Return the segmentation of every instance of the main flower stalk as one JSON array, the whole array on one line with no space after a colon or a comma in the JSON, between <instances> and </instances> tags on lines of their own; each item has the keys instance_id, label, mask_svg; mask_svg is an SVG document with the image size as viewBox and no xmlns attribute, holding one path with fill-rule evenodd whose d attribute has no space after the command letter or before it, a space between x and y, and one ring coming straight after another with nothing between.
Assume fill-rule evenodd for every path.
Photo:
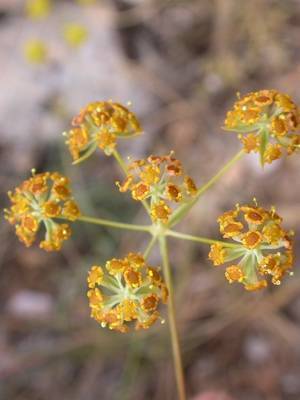
<instances>
[{"instance_id":1,"label":"main flower stalk","mask_svg":"<svg viewBox=\"0 0 300 400\"><path fill-rule=\"evenodd\" d=\"M168 252L166 239L165 235L161 235L159 238L160 247L164 276L169 291L168 306L168 312L169 326L171 338L174 365L177 385L178 390L179 400L186 400L185 385L183 369L180 347L178 331L176 322L175 311L175 306L173 284L171 274Z\"/></svg>"}]
</instances>

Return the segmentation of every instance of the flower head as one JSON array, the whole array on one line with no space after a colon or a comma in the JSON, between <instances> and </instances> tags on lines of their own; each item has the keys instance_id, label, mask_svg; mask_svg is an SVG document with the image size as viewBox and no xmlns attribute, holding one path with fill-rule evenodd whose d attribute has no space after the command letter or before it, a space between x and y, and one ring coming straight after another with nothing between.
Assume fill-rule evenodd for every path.
<instances>
[{"instance_id":1,"label":"flower head","mask_svg":"<svg viewBox=\"0 0 300 400\"><path fill-rule=\"evenodd\" d=\"M281 225L282 219L278 216L273 208L269 211L262 208L255 204L253 205L237 206L235 210L229 211L220 216L218 220L220 227L220 231L224 239L232 239L237 245L232 246L233 243L217 243L212 245L209 256L214 265L220 265L229 263L226 269L225 276L230 283L235 282L239 282L243 284L246 290L257 290L267 286L267 278L270 277L271 281L274 285L279 285L283 277L292 267L292 263L293 259L291 234L284 230Z\"/></svg>"},{"instance_id":2,"label":"flower head","mask_svg":"<svg viewBox=\"0 0 300 400\"><path fill-rule=\"evenodd\" d=\"M101 101L88 104L72 121L73 128L67 132L63 133L68 137L66 143L73 159L75 163L79 163L91 155L98 147L107 155L111 155L113 153L119 138L128 138L141 133L141 127L135 115L122 105L111 101Z\"/></svg>"},{"instance_id":3,"label":"flower head","mask_svg":"<svg viewBox=\"0 0 300 400\"><path fill-rule=\"evenodd\" d=\"M151 206L151 216L154 221L158 221L163 223L167 223L172 212L171 206L175 206L180 203L185 201L196 194L197 188L193 180L188 176L184 175L183 167L180 161L173 157L173 153L165 156L151 156L146 159L133 161L129 166L129 173L123 184L117 183L121 192L131 191L132 199L140 201L149 199Z\"/></svg>"},{"instance_id":4,"label":"flower head","mask_svg":"<svg viewBox=\"0 0 300 400\"><path fill-rule=\"evenodd\" d=\"M275 90L263 90L250 93L241 98L240 97L231 110L227 114L225 121L225 130L230 131L237 132L239 138L243 144L246 153L257 152L260 154L261 163L271 163L275 160L281 157L285 149L288 156L300 148L300 136L299 132L300 124L300 111L298 106L291 100L289 96L281 93Z\"/></svg>"},{"instance_id":5,"label":"flower head","mask_svg":"<svg viewBox=\"0 0 300 400\"><path fill-rule=\"evenodd\" d=\"M135 253L129 253L125 258L119 259L114 259L107 261L105 268L98 266L92 266L89 272L87 280L89 289L87 293L91 310L91 316L104 327L122 332L128 332L131 322L135 322L135 329L147 329L161 316L157 310L160 302L166 303L168 296L168 291L159 272L158 268L148 266L142 255Z\"/></svg>"},{"instance_id":6,"label":"flower head","mask_svg":"<svg viewBox=\"0 0 300 400\"><path fill-rule=\"evenodd\" d=\"M40 244L41 248L47 251L56 251L61 249L63 242L69 238L71 234L71 230L69 224L55 221L58 217L64 220L74 221L79 217L80 213L77 205L71 195L68 179L57 172L52 173L48 172L37 174L33 173L32 177L25 181L12 192L7 192L12 203L10 209L5 209L5 217L11 224L15 226L17 236L28 248L35 240L41 225L44 225L46 231L45 238Z\"/></svg>"}]
</instances>

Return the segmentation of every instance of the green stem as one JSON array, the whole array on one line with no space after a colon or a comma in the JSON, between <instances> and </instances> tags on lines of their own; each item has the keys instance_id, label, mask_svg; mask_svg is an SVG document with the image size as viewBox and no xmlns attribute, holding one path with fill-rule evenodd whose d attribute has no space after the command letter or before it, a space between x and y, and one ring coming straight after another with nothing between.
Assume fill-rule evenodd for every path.
<instances>
[{"instance_id":1,"label":"green stem","mask_svg":"<svg viewBox=\"0 0 300 400\"><path fill-rule=\"evenodd\" d=\"M151 226L143 225L139 225L123 223L109 220L91 217L85 216L81 216L76 220L78 221L85 222L98 225L116 228L135 231L141 231L151 233Z\"/></svg>"},{"instance_id":2,"label":"green stem","mask_svg":"<svg viewBox=\"0 0 300 400\"><path fill-rule=\"evenodd\" d=\"M127 174L128 176L128 169L126 164L120 154L117 150L114 150L113 155L118 163L120 167L126 176Z\"/></svg>"},{"instance_id":3,"label":"green stem","mask_svg":"<svg viewBox=\"0 0 300 400\"><path fill-rule=\"evenodd\" d=\"M200 187L195 195L192 200L178 208L173 214L170 220L169 225L171 227L178 223L188 212L198 200L201 195L206 191L224 175L237 161L241 159L244 154L244 150L241 150L214 175L207 183Z\"/></svg>"},{"instance_id":4,"label":"green stem","mask_svg":"<svg viewBox=\"0 0 300 400\"><path fill-rule=\"evenodd\" d=\"M168 306L168 312L169 326L171 337L173 357L175 371L178 391L179 400L186 400L185 387L182 362L181 355L178 332L176 324L175 311L174 293L172 280L167 247L166 237L162 234L159 238L161 255L162 257L164 277L169 291Z\"/></svg>"},{"instance_id":5,"label":"green stem","mask_svg":"<svg viewBox=\"0 0 300 400\"><path fill-rule=\"evenodd\" d=\"M156 236L152 236L152 237L147 246L145 250L143 255L145 259L147 259L152 249L156 242L157 238Z\"/></svg>"},{"instance_id":6,"label":"green stem","mask_svg":"<svg viewBox=\"0 0 300 400\"><path fill-rule=\"evenodd\" d=\"M185 234L178 232L170 230L169 229L166 233L167 236L171 236L172 237L181 239L186 240L198 242L206 244L220 244L224 246L225 247L230 247L232 248L241 247L237 244L224 242L223 241L215 240L203 237L190 235L189 234Z\"/></svg>"},{"instance_id":7,"label":"green stem","mask_svg":"<svg viewBox=\"0 0 300 400\"><path fill-rule=\"evenodd\" d=\"M128 169L126 164L120 154L117 150L114 150L113 155L118 163L120 167L126 176L128 176ZM150 215L150 208L148 204L144 199L142 202L142 203L148 214Z\"/></svg>"}]
</instances>

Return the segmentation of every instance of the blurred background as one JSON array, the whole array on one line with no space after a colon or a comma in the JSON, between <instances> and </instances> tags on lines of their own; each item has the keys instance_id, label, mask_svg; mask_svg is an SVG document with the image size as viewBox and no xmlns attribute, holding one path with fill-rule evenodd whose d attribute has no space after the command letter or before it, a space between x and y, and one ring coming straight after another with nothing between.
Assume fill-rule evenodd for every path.
<instances>
[{"instance_id":1,"label":"blurred background","mask_svg":"<svg viewBox=\"0 0 300 400\"><path fill-rule=\"evenodd\" d=\"M6 192L24 180L33 166L39 171L59 170L71 178L75 196L85 214L131 222L148 222L139 205L118 192L113 182L121 176L113 160L98 152L81 166L73 166L61 135L70 125L71 118L89 101L107 99L122 102L131 101L133 110L142 122L145 132L141 137L125 143L122 154L139 158L150 153L164 154L172 148L199 185L205 182L241 148L234 134L226 134L221 129L226 111L233 104L237 90L244 94L251 90L273 88L289 94L300 103L300 0L209 1L191 0L82 0L26 2L22 0L0 0L0 166L1 208L8 205ZM176 398L167 325L158 324L149 331L123 335L101 329L90 317L86 295L86 273L90 265L143 248L147 245L147 236L76 223L73 227L74 234L59 253L45 253L35 245L27 249L18 241L12 229L2 218L0 232L0 400L170 400ZM238 285L228 286L221 269L212 268L207 258L209 248L203 245L184 242L170 241L172 267L177 285L176 293L177 309L189 398L203 400L300 400L300 280L296 257L294 277L285 279L281 286L268 289L261 293L247 293ZM285 227L296 231L296 250L299 256L300 232L299 156L295 155L276 162L262 170L255 156L246 156L212 189L205 195L177 230L218 238L217 216L238 202L250 202L254 195L262 206L274 205L285 220ZM159 254L156 248L151 254L151 262L159 264Z\"/></svg>"}]
</instances>

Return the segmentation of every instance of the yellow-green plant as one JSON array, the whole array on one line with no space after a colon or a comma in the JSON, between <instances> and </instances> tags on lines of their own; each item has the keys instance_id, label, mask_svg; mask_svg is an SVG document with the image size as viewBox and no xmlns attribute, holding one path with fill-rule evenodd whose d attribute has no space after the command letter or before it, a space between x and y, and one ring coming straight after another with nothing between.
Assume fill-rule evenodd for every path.
<instances>
[{"instance_id":1,"label":"yellow-green plant","mask_svg":"<svg viewBox=\"0 0 300 400\"><path fill-rule=\"evenodd\" d=\"M142 128L136 116L126 106L110 101L101 101L88 104L73 120L71 129L64 134L74 165L82 162L98 149L115 158L125 176L117 185L121 193L130 192L133 200L142 204L151 221L150 225L136 225L82 215L78 206L72 196L68 179L57 172L35 173L9 194L11 207L5 210L6 219L14 225L19 238L27 247L33 243L41 226L45 227L45 237L39 246L47 251L60 250L63 242L71 236L70 223L75 221L96 224L114 228L140 232L150 235L149 243L143 253L132 252L121 258L114 258L106 262L105 266L93 265L88 274L88 296L92 317L102 326L125 333L133 327L146 330L161 318L158 308L161 303L168 303L168 317L179 400L186 400L186 393L175 313L174 294L167 241L171 237L210 245L209 258L215 266L226 264L225 276L230 283L239 282L249 291L265 288L269 282L279 286L284 275L289 274L293 263L292 233L284 230L282 220L273 207L269 210L260 207L254 198L253 204L236 206L219 217L220 232L225 240L217 240L174 231L174 226L181 221L206 190L218 181L238 160L251 151L260 153L261 164L269 163L280 157L285 149L287 154L293 154L300 146L300 111L288 96L273 90L261 90L239 99L225 119L225 129L238 133L244 147L205 184L198 188L192 178L186 174L180 161L176 159L173 152L161 156L151 155L146 158L126 163L117 150L118 142L142 134ZM159 268L149 265L148 258L155 243L159 244L162 266L162 275Z\"/></svg>"}]
</instances>

